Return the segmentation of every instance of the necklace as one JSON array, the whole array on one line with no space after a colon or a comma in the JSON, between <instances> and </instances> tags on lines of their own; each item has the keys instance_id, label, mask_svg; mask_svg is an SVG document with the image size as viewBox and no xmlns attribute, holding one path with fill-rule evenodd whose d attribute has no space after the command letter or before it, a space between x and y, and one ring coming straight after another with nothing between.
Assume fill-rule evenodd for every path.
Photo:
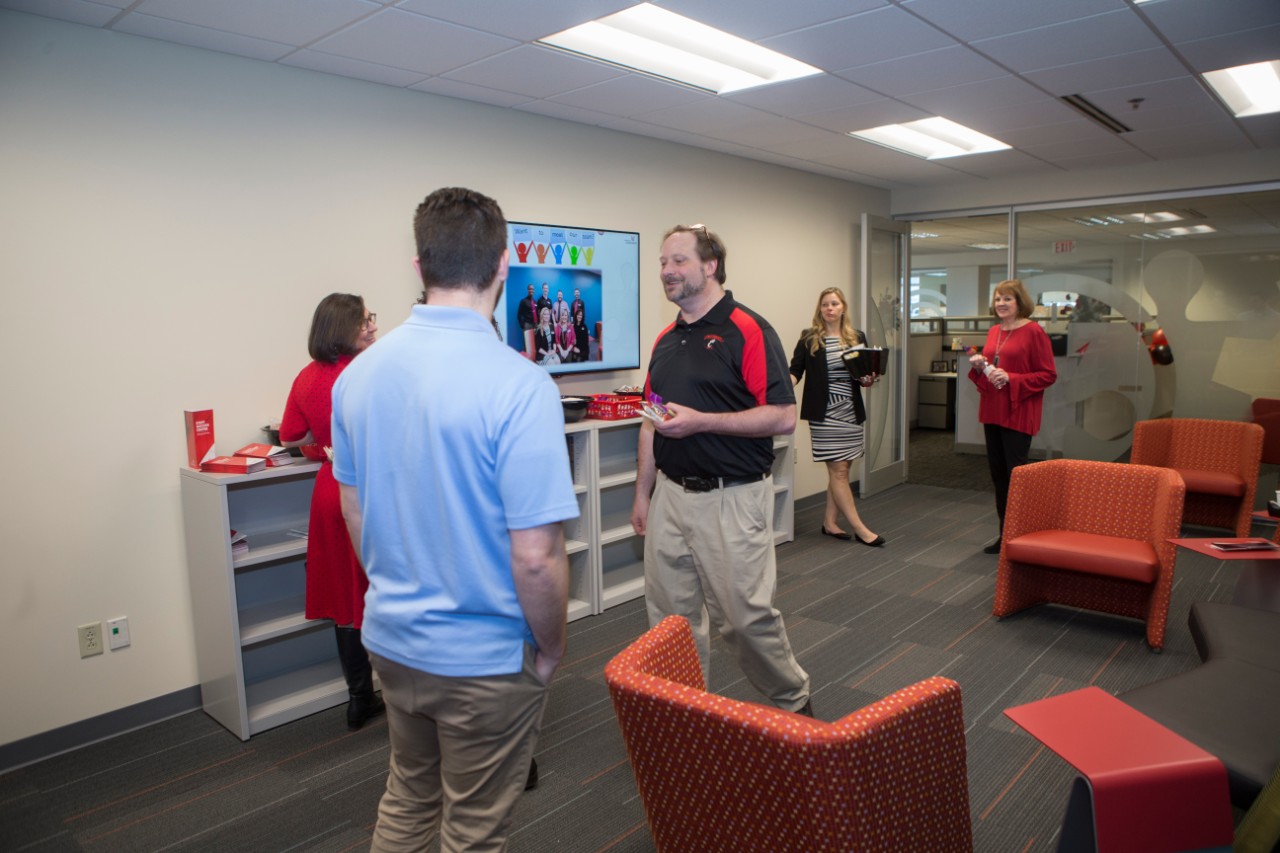
<instances>
[{"instance_id":1,"label":"necklace","mask_svg":"<svg viewBox=\"0 0 1280 853\"><path fill-rule=\"evenodd\" d=\"M998 367L999 363L1000 352L1004 343L1008 341L1011 337L1013 332L1017 327L1009 328L1007 335L1003 335L1003 327L1001 327L997 337L997 343L992 364Z\"/></svg>"}]
</instances>

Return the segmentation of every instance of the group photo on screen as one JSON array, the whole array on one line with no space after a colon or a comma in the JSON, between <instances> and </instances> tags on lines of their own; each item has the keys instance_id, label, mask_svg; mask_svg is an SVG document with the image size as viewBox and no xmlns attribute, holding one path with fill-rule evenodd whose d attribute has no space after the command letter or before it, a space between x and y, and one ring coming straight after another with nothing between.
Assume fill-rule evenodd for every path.
<instances>
[{"instance_id":1,"label":"group photo on screen","mask_svg":"<svg viewBox=\"0 0 1280 853\"><path fill-rule=\"evenodd\" d=\"M549 366L601 361L602 356L601 344L602 326L602 298L601 275L599 271L586 268L526 267L511 266L505 290L507 343L537 363Z\"/></svg>"}]
</instances>

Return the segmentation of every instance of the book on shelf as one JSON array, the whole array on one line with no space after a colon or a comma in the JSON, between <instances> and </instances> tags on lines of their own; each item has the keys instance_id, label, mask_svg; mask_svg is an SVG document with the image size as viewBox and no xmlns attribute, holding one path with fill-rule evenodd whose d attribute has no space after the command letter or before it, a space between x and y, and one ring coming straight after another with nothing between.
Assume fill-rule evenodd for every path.
<instances>
[{"instance_id":1,"label":"book on shelf","mask_svg":"<svg viewBox=\"0 0 1280 853\"><path fill-rule=\"evenodd\" d=\"M214 425L212 408L199 410L185 410L184 415L188 460L188 466L199 471L203 463L217 455L214 446Z\"/></svg>"},{"instance_id":2,"label":"book on shelf","mask_svg":"<svg viewBox=\"0 0 1280 853\"><path fill-rule=\"evenodd\" d=\"M202 472L239 474L248 474L263 470L267 464L265 459L239 456L217 456L205 462L199 467Z\"/></svg>"},{"instance_id":3,"label":"book on shelf","mask_svg":"<svg viewBox=\"0 0 1280 853\"><path fill-rule=\"evenodd\" d=\"M257 443L252 443L235 451L233 455L239 457L258 458L266 460L266 467L278 467L294 463L287 447Z\"/></svg>"},{"instance_id":4,"label":"book on shelf","mask_svg":"<svg viewBox=\"0 0 1280 853\"><path fill-rule=\"evenodd\" d=\"M231 549L233 555L240 555L246 553L249 548L246 534L239 532L234 529L230 530Z\"/></svg>"}]
</instances>

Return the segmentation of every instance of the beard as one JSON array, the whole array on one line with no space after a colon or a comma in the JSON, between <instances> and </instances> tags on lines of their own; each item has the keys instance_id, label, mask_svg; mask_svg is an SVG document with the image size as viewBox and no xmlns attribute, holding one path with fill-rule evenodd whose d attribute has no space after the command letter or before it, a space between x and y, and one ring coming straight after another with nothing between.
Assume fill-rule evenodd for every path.
<instances>
[{"instance_id":1,"label":"beard","mask_svg":"<svg viewBox=\"0 0 1280 853\"><path fill-rule=\"evenodd\" d=\"M668 300L674 303L679 303L686 299L697 296L705 290L707 279L705 275L700 275L696 280L688 277L663 279L664 287ZM680 288L673 292L665 286L676 281L680 281Z\"/></svg>"}]
</instances>

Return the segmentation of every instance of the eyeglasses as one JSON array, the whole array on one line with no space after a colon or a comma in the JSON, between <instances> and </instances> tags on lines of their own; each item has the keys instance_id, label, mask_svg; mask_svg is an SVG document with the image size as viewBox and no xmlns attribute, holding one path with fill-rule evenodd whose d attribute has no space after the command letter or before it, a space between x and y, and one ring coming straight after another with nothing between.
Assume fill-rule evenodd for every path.
<instances>
[{"instance_id":1,"label":"eyeglasses","mask_svg":"<svg viewBox=\"0 0 1280 853\"><path fill-rule=\"evenodd\" d=\"M370 312L362 321L360 329L366 330L371 326L376 325L376 313Z\"/></svg>"}]
</instances>

